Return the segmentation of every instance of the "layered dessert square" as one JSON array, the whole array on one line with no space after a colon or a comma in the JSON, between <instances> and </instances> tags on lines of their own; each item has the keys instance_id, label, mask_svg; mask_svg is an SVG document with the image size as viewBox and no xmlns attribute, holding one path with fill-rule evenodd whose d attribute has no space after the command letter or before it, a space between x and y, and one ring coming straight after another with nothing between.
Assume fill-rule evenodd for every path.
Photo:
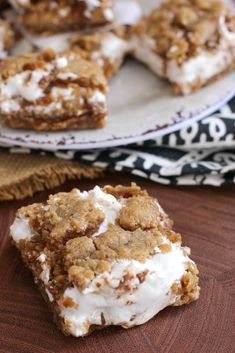
<instances>
[{"instance_id":1,"label":"layered dessert square","mask_svg":"<svg viewBox=\"0 0 235 353\"><path fill-rule=\"evenodd\" d=\"M145 323L167 306L178 306L197 300L199 296L198 273L196 265L189 257L190 249L182 246L180 234L172 230L172 222L162 209L157 200L135 184L130 186L108 186L101 188L97 186L88 192L75 189L68 193L61 193L51 196L46 203L35 204L19 209L11 229L11 234L14 244L19 250L26 265L32 272L36 283L53 312L55 321L66 335L72 335L78 337L89 334L93 329L113 325L129 328Z\"/></svg>"},{"instance_id":2,"label":"layered dessert square","mask_svg":"<svg viewBox=\"0 0 235 353\"><path fill-rule=\"evenodd\" d=\"M8 57L0 62L0 110L1 116L7 125L14 128L20 128L42 130L56 130L71 129L100 128L104 126L107 115L106 97L107 87L106 80L100 68L95 64L82 59L78 54L72 51L68 51L57 54L52 50L48 49L39 54L35 53L13 57Z\"/></svg>"},{"instance_id":3,"label":"layered dessert square","mask_svg":"<svg viewBox=\"0 0 235 353\"><path fill-rule=\"evenodd\" d=\"M54 1L40 0L32 1L34 0L10 0L11 3L19 13L19 21L27 27L31 32L44 32L48 31L52 32L56 32L73 29L83 28L87 26L93 26L110 24L113 20L113 0L58 0Z\"/></svg>"},{"instance_id":4,"label":"layered dessert square","mask_svg":"<svg viewBox=\"0 0 235 353\"><path fill-rule=\"evenodd\" d=\"M134 55L137 59L144 63L158 75L167 79L171 82L176 93L187 94L199 89L203 86L220 77L235 67L235 17L232 10L226 6L223 1L215 0L166 0L158 8L154 10L137 25L136 32L137 32Z\"/></svg>"}]
</instances>

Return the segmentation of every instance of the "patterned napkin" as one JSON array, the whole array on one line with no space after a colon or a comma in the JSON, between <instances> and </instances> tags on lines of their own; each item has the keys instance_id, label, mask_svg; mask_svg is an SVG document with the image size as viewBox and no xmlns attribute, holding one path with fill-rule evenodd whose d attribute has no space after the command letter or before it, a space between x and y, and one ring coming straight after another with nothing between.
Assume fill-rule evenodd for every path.
<instances>
[{"instance_id":1,"label":"patterned napkin","mask_svg":"<svg viewBox=\"0 0 235 353\"><path fill-rule=\"evenodd\" d=\"M152 140L131 145L105 149L82 151L78 152L69 150L53 152L38 150L32 150L15 146L9 147L1 147L2 150L7 150L12 153L22 153L55 156L59 158L81 162L96 167L106 168L110 170L121 171L146 178L162 184L185 185L208 185L219 186L235 182L235 96L233 100L211 116L204 119L178 131Z\"/></svg>"}]
</instances>

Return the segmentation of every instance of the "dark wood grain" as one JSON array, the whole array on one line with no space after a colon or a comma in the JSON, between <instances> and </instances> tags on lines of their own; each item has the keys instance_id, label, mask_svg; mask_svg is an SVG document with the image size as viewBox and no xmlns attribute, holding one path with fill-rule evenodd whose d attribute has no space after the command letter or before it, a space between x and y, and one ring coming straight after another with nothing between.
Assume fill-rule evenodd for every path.
<instances>
[{"instance_id":1,"label":"dark wood grain","mask_svg":"<svg viewBox=\"0 0 235 353\"><path fill-rule=\"evenodd\" d=\"M24 268L19 254L11 244L9 238L9 226L13 220L16 209L20 206L47 199L47 192L39 194L33 198L18 202L1 203L0 208L0 229L1 234L0 255L0 353L44 353L51 352L66 353L83 352L96 353L229 353L235 353L235 186L220 189L209 187L165 187L141 179L135 178L138 183L159 199L165 209L175 221L175 229L183 234L184 243L192 248L192 256L199 266L200 272L201 298L198 302L179 308L169 308L165 310L145 325L129 330L114 328L98 331L86 338L78 339L63 336L52 322L51 315L32 280L31 274ZM107 174L105 178L96 181L86 180L67 184L54 191L70 190L74 185L84 189L92 188L96 182L102 185L107 183L114 184L118 183L129 184L131 180L129 176L117 174Z\"/></svg>"}]
</instances>

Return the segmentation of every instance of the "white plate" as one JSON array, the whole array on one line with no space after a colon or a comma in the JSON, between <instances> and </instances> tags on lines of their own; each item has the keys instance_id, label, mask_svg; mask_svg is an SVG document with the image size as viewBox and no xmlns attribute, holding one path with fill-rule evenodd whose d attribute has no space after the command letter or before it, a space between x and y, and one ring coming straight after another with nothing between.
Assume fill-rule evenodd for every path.
<instances>
[{"instance_id":1,"label":"white plate","mask_svg":"<svg viewBox=\"0 0 235 353\"><path fill-rule=\"evenodd\" d=\"M207 87L192 95L184 97L174 96L170 86L167 82L158 78L146 68L133 60L128 60L124 65L116 77L114 77L110 85L109 106L109 117L105 129L80 131L55 132L51 133L22 130L16 130L0 125L0 143L10 145L15 145L33 148L48 149L52 150L63 149L83 150L95 148L110 147L143 141L149 139L175 131L199 119L212 113L218 109L235 95L235 72L228 75L221 80ZM144 0L145 5L152 3L152 0ZM140 3L144 1L139 0Z\"/></svg>"}]
</instances>

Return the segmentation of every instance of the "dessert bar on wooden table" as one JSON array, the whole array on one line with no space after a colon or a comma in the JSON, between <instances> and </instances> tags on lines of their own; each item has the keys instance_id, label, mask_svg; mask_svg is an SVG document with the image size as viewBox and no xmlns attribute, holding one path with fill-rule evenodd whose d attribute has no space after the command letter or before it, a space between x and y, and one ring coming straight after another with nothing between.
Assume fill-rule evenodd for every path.
<instances>
[{"instance_id":1,"label":"dessert bar on wooden table","mask_svg":"<svg viewBox=\"0 0 235 353\"><path fill-rule=\"evenodd\" d=\"M50 197L46 203L34 204L20 209L11 228L11 234L14 244L19 250L26 265L32 272L36 283L53 312L55 321L66 335L81 336L89 334L93 329L113 325L129 328L145 323L161 310L170 305L177 306L189 303L199 298L198 273L196 265L189 257L190 249L182 246L181 235L172 230L172 222L162 209L157 200L151 197L135 183L128 187L121 186L101 188L97 186L88 192L75 189L68 193L60 193Z\"/></svg>"}]
</instances>

